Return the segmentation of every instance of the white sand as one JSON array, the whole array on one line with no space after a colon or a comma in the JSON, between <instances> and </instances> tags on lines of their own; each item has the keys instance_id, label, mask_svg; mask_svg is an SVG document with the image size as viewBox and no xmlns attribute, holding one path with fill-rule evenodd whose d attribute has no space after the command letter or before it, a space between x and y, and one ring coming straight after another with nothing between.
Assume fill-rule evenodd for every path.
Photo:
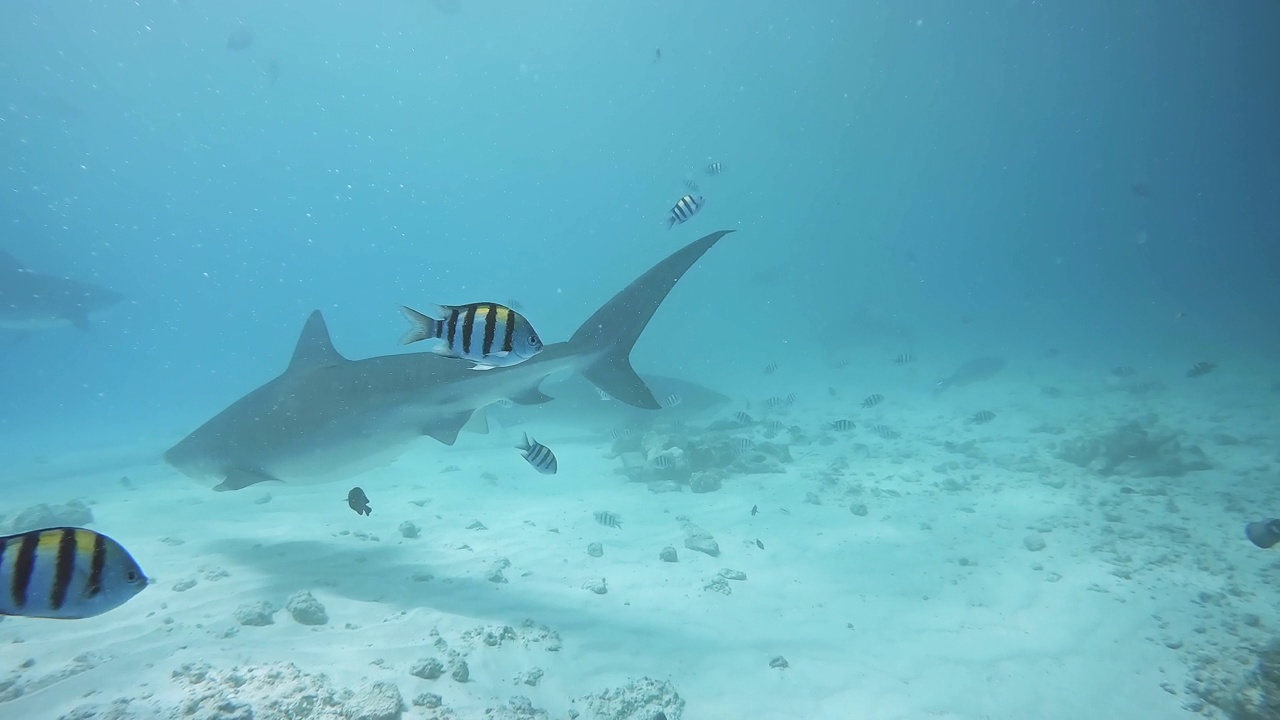
<instances>
[{"instance_id":1,"label":"white sand","mask_svg":"<svg viewBox=\"0 0 1280 720\"><path fill-rule=\"evenodd\" d=\"M850 409L864 393L851 385L830 401L823 386L807 390L786 420L835 443L798 447L785 475L735 476L717 492L655 494L617 474L618 461L603 458L610 443L559 443L555 427L534 432L559 455L560 475L539 476L510 448L519 431L473 436L446 450L429 440L391 467L355 480L369 494L374 515L358 517L344 505L347 486L263 487L219 495L155 464L31 485L5 499L10 508L83 497L94 500L95 528L122 541L157 582L129 604L100 618L71 622L8 619L0 623L1 670L31 684L91 652L92 668L0 705L0 718L55 718L83 703L154 694L153 703L181 700L169 673L184 662L203 661L222 669L287 660L349 688L374 679L393 682L407 701L422 692L438 692L459 717L483 717L483 710L524 694L555 718L567 717L569 700L646 675L671 681L687 703L685 718L1189 719L1188 666L1197 655L1223 656L1266 638L1276 603L1259 588L1276 556L1252 547L1241 537L1244 520L1280 513L1280 504L1265 506L1243 480L1260 482L1276 458L1275 439L1251 441L1271 417L1268 398L1243 392L1229 415L1214 415L1224 392L1137 398L1091 378L1061 383L1066 397L1049 400L1012 370L998 380L931 398L924 391L899 389L875 410ZM1171 480L1106 479L1053 457L1052 444L1135 417L1156 405L1162 422L1202 446L1220 468ZM460 634L481 626L519 626L526 617L557 631L564 645L558 653L516 642L467 650L471 682L410 676L414 661L441 653L431 647L433 628L454 648L466 648ZM274 625L233 629L236 606L265 599L279 606L298 590L310 590L327 608L329 624L308 628L279 610ZM715 559L684 548L678 514L714 534L723 554ZM747 573L728 596L702 589L723 567ZM861 425L849 435L819 429L823 422L845 415ZM985 458L972 460L942 444L974 440ZM997 420L974 428L962 419L978 409L996 410ZM620 530L600 526L591 515L607 509L623 517ZM864 426L889 422L903 437L886 442ZM511 561L501 585L484 574L499 557ZM532 666L546 673L536 688L513 681ZM1232 432L1246 443L1220 446L1208 438L1215 432ZM403 539L396 528L407 519L421 527L421 538ZM832 459L848 455L849 467L827 483ZM1028 433L1043 422L1061 424L1068 434ZM608 594L589 593L582 584L605 577ZM1120 492L1164 484L1167 496ZM658 561L665 545L677 547L679 563ZM1043 551L1023 546L1030 534L1044 538ZM586 546L603 542L604 557L588 557ZM853 455L850 443L866 444L870 458ZM171 588L188 577L198 583L183 593ZM853 501L868 506L866 517L849 512ZM789 661L786 670L769 667L777 654ZM410 705L405 718L434 716ZM1256 629L1241 620L1250 612L1261 617ZM802 502L811 491L823 504Z\"/></svg>"}]
</instances>

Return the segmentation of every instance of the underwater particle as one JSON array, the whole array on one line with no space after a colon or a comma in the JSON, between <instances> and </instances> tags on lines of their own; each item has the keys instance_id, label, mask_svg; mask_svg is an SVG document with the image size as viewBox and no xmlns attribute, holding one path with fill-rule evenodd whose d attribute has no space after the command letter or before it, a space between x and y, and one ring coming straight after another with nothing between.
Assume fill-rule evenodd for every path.
<instances>
[{"instance_id":1,"label":"underwater particle","mask_svg":"<svg viewBox=\"0 0 1280 720\"><path fill-rule=\"evenodd\" d=\"M423 679L432 680L437 679L443 675L445 670L444 664L437 657L431 657L418 660L411 668L410 674Z\"/></svg>"},{"instance_id":2,"label":"underwater particle","mask_svg":"<svg viewBox=\"0 0 1280 720\"><path fill-rule=\"evenodd\" d=\"M769 665L772 668L781 669L785 669L789 667L789 664L785 657L778 655L770 660Z\"/></svg>"},{"instance_id":3,"label":"underwater particle","mask_svg":"<svg viewBox=\"0 0 1280 720\"><path fill-rule=\"evenodd\" d=\"M296 622L305 625L322 625L327 624L329 618L322 604L308 591L301 591L291 596L286 602L285 607Z\"/></svg>"},{"instance_id":4,"label":"underwater particle","mask_svg":"<svg viewBox=\"0 0 1280 720\"><path fill-rule=\"evenodd\" d=\"M1026 549L1033 552L1037 552L1045 549L1046 543L1042 535L1035 533L1024 537L1023 544Z\"/></svg>"},{"instance_id":5,"label":"underwater particle","mask_svg":"<svg viewBox=\"0 0 1280 720\"><path fill-rule=\"evenodd\" d=\"M260 601L255 603L246 603L241 605L234 611L233 616L237 623L243 626L254 626L259 627L274 624L273 616L276 609L272 604L266 601Z\"/></svg>"},{"instance_id":6,"label":"underwater particle","mask_svg":"<svg viewBox=\"0 0 1280 720\"><path fill-rule=\"evenodd\" d=\"M665 546L660 552L660 561L673 563L678 561L678 555L676 549L671 546Z\"/></svg>"},{"instance_id":7,"label":"underwater particle","mask_svg":"<svg viewBox=\"0 0 1280 720\"><path fill-rule=\"evenodd\" d=\"M419 537L420 533L420 528L414 523L410 521L405 521L399 525L398 529L403 538L413 539Z\"/></svg>"},{"instance_id":8,"label":"underwater particle","mask_svg":"<svg viewBox=\"0 0 1280 720\"><path fill-rule=\"evenodd\" d=\"M597 581L587 581L582 587L598 595L603 595L608 592L606 579L602 578Z\"/></svg>"},{"instance_id":9,"label":"underwater particle","mask_svg":"<svg viewBox=\"0 0 1280 720\"><path fill-rule=\"evenodd\" d=\"M592 557L601 557L603 554L603 547L601 543L597 542L591 542L587 548L587 554Z\"/></svg>"}]
</instances>

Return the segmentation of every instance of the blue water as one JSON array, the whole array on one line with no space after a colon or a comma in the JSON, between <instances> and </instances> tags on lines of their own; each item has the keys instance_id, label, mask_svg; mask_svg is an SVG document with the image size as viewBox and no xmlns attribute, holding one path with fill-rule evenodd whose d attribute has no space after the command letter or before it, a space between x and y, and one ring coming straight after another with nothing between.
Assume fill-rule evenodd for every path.
<instances>
[{"instance_id":1,"label":"blue water","mask_svg":"<svg viewBox=\"0 0 1280 720\"><path fill-rule=\"evenodd\" d=\"M1054 348L1079 373L1125 364L1179 371L1205 359L1267 387L1280 346L1280 84L1276 80L1280 5L1269 1L1077 3L981 2L467 2L450 14L428 1L340 2L6 0L0 7L0 245L37 271L109 286L129 299L82 333L70 327L0 336L0 467L127 446L155 456L239 396L282 371L308 311L323 309L339 350L351 358L393 353L404 326L396 305L516 299L549 340L564 340L598 305L662 256L714 229L738 229L684 280L636 347L636 367L690 377L737 395L768 361L807 367L873 350L886 360L901 351L959 360L985 353L1035 359ZM669 231L661 223L692 177L708 202L694 219ZM231 51L226 36L242 23L252 31L252 47ZM714 160L727 170L714 178L702 172Z\"/></svg>"}]
</instances>

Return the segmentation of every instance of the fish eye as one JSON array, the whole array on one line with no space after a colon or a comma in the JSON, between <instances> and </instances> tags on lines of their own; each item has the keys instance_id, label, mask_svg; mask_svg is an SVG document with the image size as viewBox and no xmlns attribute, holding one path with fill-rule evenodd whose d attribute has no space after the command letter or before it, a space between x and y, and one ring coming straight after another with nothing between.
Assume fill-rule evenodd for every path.
<instances>
[{"instance_id":1,"label":"fish eye","mask_svg":"<svg viewBox=\"0 0 1280 720\"><path fill-rule=\"evenodd\" d=\"M541 344L540 340L536 334L530 334L528 341L530 345L536 346Z\"/></svg>"},{"instance_id":2,"label":"fish eye","mask_svg":"<svg viewBox=\"0 0 1280 720\"><path fill-rule=\"evenodd\" d=\"M126 572L125 579L129 584L136 583L139 579L139 575L137 571L131 569Z\"/></svg>"}]
</instances>

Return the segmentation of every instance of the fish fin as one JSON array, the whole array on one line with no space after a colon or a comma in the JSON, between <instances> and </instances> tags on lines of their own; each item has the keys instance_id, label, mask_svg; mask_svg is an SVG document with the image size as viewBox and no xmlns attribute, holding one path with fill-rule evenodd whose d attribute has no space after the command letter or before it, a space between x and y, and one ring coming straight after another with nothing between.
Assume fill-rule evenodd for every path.
<instances>
[{"instance_id":1,"label":"fish fin","mask_svg":"<svg viewBox=\"0 0 1280 720\"><path fill-rule=\"evenodd\" d=\"M89 328L89 318L87 312L81 310L77 310L68 314L66 318L74 327L82 332L88 332Z\"/></svg>"},{"instance_id":2,"label":"fish fin","mask_svg":"<svg viewBox=\"0 0 1280 720\"><path fill-rule=\"evenodd\" d=\"M309 317L297 342L287 371L299 371L335 365L347 362L346 358L340 355L333 346L325 321L320 311L316 309Z\"/></svg>"},{"instance_id":3,"label":"fish fin","mask_svg":"<svg viewBox=\"0 0 1280 720\"><path fill-rule=\"evenodd\" d=\"M629 363L629 355L636 341L660 305L683 274L723 237L733 231L728 229L707 235L668 256L617 294L581 325L569 341L569 345L584 352L596 352L599 359L582 373L597 387L616 399L636 407L656 410L662 407Z\"/></svg>"},{"instance_id":4,"label":"fish fin","mask_svg":"<svg viewBox=\"0 0 1280 720\"><path fill-rule=\"evenodd\" d=\"M532 445L529 438L527 433L522 433L523 438L521 444L515 446L515 449L527 452L532 449Z\"/></svg>"},{"instance_id":5,"label":"fish fin","mask_svg":"<svg viewBox=\"0 0 1280 720\"><path fill-rule=\"evenodd\" d=\"M470 432L478 434L489 434L490 430L487 415L485 408L478 408L472 415L468 422L464 425L464 429Z\"/></svg>"},{"instance_id":6,"label":"fish fin","mask_svg":"<svg viewBox=\"0 0 1280 720\"><path fill-rule=\"evenodd\" d=\"M402 313L412 326L402 337L399 343L406 345L426 339L439 337L439 327L441 322L438 318L432 317L404 305L400 306Z\"/></svg>"},{"instance_id":7,"label":"fish fin","mask_svg":"<svg viewBox=\"0 0 1280 720\"><path fill-rule=\"evenodd\" d=\"M521 405L535 405L544 403L552 400L552 397L542 392L538 388L534 387L511 397L512 402Z\"/></svg>"},{"instance_id":8,"label":"fish fin","mask_svg":"<svg viewBox=\"0 0 1280 720\"><path fill-rule=\"evenodd\" d=\"M283 482L273 476L258 470L250 469L235 469L226 472L223 481L214 487L215 491L222 492L238 490L264 482Z\"/></svg>"},{"instance_id":9,"label":"fish fin","mask_svg":"<svg viewBox=\"0 0 1280 720\"><path fill-rule=\"evenodd\" d=\"M456 441L458 434L471 418L473 411L466 411L439 418L422 430L423 434L429 436L446 445L452 446Z\"/></svg>"},{"instance_id":10,"label":"fish fin","mask_svg":"<svg viewBox=\"0 0 1280 720\"><path fill-rule=\"evenodd\" d=\"M470 370L479 371L485 371L494 369L494 367L496 366L478 363L470 368Z\"/></svg>"},{"instance_id":11,"label":"fish fin","mask_svg":"<svg viewBox=\"0 0 1280 720\"><path fill-rule=\"evenodd\" d=\"M458 356L445 344L440 344L431 349L431 353L444 357L458 358Z\"/></svg>"}]
</instances>

